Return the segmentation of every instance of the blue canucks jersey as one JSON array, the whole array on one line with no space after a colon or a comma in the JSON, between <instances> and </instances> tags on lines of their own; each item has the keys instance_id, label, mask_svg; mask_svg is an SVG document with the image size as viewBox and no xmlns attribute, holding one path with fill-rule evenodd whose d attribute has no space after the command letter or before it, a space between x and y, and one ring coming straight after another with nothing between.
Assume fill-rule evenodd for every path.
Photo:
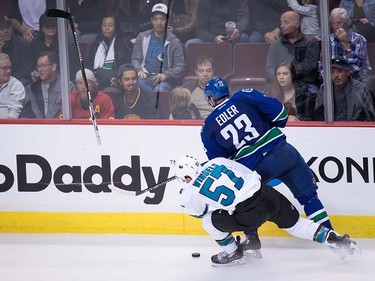
<instances>
[{"instance_id":1,"label":"blue canucks jersey","mask_svg":"<svg viewBox=\"0 0 375 281\"><path fill-rule=\"evenodd\" d=\"M288 119L287 112L282 103L275 98L268 97L253 89L246 89L235 93L231 98L225 100L216 106L214 110L206 119L201 131L201 137L208 159L212 159L218 157L225 157L239 162L251 169L255 168L263 155L270 151L280 142L285 142L286 137L279 128L285 126Z\"/></svg>"}]
</instances>

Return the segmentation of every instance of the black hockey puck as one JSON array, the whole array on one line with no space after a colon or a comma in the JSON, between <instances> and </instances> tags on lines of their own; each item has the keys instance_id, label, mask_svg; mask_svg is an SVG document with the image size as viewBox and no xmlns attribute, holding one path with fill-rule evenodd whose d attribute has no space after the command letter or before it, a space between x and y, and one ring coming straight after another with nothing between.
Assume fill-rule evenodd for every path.
<instances>
[{"instance_id":1,"label":"black hockey puck","mask_svg":"<svg viewBox=\"0 0 375 281\"><path fill-rule=\"evenodd\" d=\"M194 252L193 254L192 252L192 257L196 258L200 257L200 253L196 252Z\"/></svg>"}]
</instances>

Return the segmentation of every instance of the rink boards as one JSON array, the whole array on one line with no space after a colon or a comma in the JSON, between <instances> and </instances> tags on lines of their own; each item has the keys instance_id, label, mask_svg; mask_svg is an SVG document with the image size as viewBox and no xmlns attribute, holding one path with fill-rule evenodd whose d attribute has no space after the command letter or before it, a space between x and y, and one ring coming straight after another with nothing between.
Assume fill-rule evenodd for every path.
<instances>
[{"instance_id":1,"label":"rink boards","mask_svg":"<svg viewBox=\"0 0 375 281\"><path fill-rule=\"evenodd\" d=\"M57 233L114 233L167 234L204 234L200 220L185 215L177 202L179 188L177 180L170 182L164 187L136 197L125 195L122 190L133 191L144 189L173 175L171 167L174 160L185 154L195 155L202 163L206 160L199 136L201 123L175 122L154 122L153 126L142 121L131 123L99 123L102 145L97 144L92 126L88 122L52 124L13 124L3 122L0 127L3 136L0 140L1 153L0 162L0 232ZM289 142L297 147L315 174L319 187L319 194L338 232L347 232L356 237L375 237L375 181L374 177L375 163L374 143L375 137L375 127L370 124L349 127L331 126L316 123L307 127L302 123L298 126L283 128ZM286 234L267 222L261 229L262 235L279 236ZM288 197L302 213L304 212L284 185L275 187Z\"/></svg>"}]
</instances>

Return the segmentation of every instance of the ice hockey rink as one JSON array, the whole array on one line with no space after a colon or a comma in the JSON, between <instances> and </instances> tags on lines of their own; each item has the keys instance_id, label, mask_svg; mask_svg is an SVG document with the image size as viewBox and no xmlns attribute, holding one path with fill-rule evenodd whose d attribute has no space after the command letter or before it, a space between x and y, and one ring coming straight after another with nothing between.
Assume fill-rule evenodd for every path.
<instances>
[{"instance_id":1,"label":"ice hockey rink","mask_svg":"<svg viewBox=\"0 0 375 281\"><path fill-rule=\"evenodd\" d=\"M135 281L193 281L244 280L261 281L280 280L297 281L324 280L357 281L374 280L375 248L375 239L355 239L362 248L362 255L354 256L348 256L343 261L326 247L320 244L292 237L261 237L263 245L263 259L257 259L251 256L246 257L246 264L236 266L216 268L212 267L210 261L210 256L221 250L209 236L135 235L96 235L66 234L0 234L0 281L101 281L107 280L114 281L120 280ZM198 252L202 255L198 259L190 256L194 252Z\"/></svg>"}]
</instances>

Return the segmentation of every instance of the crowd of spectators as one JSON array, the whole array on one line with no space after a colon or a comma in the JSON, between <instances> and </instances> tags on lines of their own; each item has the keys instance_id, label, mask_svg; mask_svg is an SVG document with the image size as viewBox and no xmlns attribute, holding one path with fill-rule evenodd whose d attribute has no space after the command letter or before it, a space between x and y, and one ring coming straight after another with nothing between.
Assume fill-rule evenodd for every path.
<instances>
[{"instance_id":1,"label":"crowd of spectators","mask_svg":"<svg viewBox=\"0 0 375 281\"><path fill-rule=\"evenodd\" d=\"M305 35L301 32L300 25L300 15L295 11L288 11L281 14L280 37L271 44L268 53L266 63L266 71L268 79L272 82L275 78L275 72L276 64L283 60L291 61L295 69L294 85L295 91L295 99L299 106L300 110L297 111L297 115L302 119L306 120L310 120L312 116L312 112L308 112L308 108L307 103L311 101L312 94L317 93L318 89L315 83L318 74L317 71L317 62L319 59L319 44L315 37Z\"/></svg>"},{"instance_id":2,"label":"crowd of spectators","mask_svg":"<svg viewBox=\"0 0 375 281\"><path fill-rule=\"evenodd\" d=\"M205 42L216 44L260 43L269 44L265 65L253 65L266 69L267 81L264 94L274 97L283 102L290 115L289 120L323 120L324 72L321 50L320 13L320 0L139 0L66 0L66 8L73 17L80 44L88 46L85 63L89 89L94 98L97 118L112 119L157 119L162 117L160 107L159 92L168 92L170 96L168 105L170 112L169 119L205 119L212 110L204 96L204 88L208 81L215 77L215 62L212 57L201 55L194 61L186 61L188 45ZM56 0L6 0L0 2L0 118L60 118L62 110L62 96L60 82L59 51L57 20L46 16L45 11L56 6ZM329 0L331 61L341 61L341 69L336 62L331 68L335 120L358 121L375 121L374 106L374 74L369 57L375 55L368 50L368 44L375 43L375 0ZM69 80L69 92L72 109L72 118L89 118L88 101L83 97L86 91L71 32L67 32L68 38L68 60ZM194 66L196 78L188 81L184 80L187 63ZM351 101L357 99L364 111L351 113Z\"/></svg>"}]
</instances>

